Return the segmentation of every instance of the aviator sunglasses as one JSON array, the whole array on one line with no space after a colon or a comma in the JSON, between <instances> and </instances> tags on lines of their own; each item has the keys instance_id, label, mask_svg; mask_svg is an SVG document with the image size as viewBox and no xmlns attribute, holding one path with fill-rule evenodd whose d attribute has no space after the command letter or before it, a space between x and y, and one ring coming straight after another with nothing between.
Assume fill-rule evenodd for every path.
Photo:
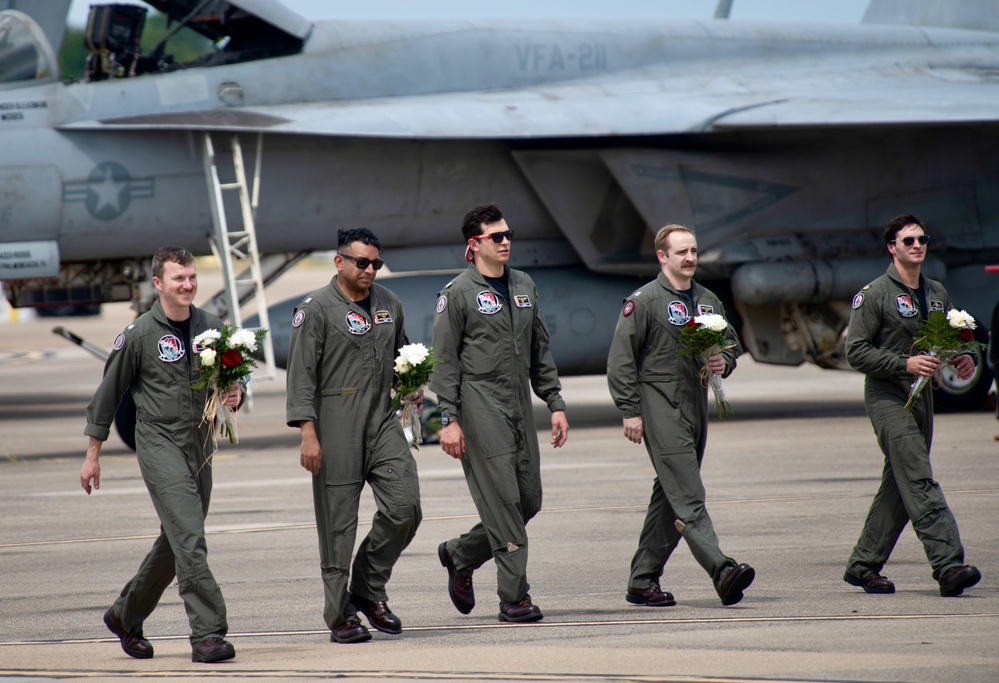
<instances>
[{"instance_id":1,"label":"aviator sunglasses","mask_svg":"<svg viewBox=\"0 0 999 683\"><path fill-rule=\"evenodd\" d=\"M339 253L341 257L348 259L354 262L358 269L362 270L366 270L370 264L376 272L384 266L384 261L380 259L369 259L365 257L355 257L347 254Z\"/></svg>"},{"instance_id":2,"label":"aviator sunglasses","mask_svg":"<svg viewBox=\"0 0 999 683\"><path fill-rule=\"evenodd\" d=\"M900 240L904 246L911 247L918 239L919 245L926 245L929 240L929 235L924 234L917 237L913 236L907 236L898 240L891 240L890 244L895 244Z\"/></svg>"},{"instance_id":3,"label":"aviator sunglasses","mask_svg":"<svg viewBox=\"0 0 999 683\"><path fill-rule=\"evenodd\" d=\"M468 239L481 239L485 237L491 238L495 244L501 244L504 238L512 240L514 236L514 230L509 229L501 232L496 232L488 234L482 234L471 237Z\"/></svg>"}]
</instances>

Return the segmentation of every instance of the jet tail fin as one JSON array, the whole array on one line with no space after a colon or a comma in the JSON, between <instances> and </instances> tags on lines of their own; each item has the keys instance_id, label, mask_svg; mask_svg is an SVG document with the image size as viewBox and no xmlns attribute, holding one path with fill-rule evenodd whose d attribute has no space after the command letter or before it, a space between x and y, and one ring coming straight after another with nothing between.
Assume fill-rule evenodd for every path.
<instances>
[{"instance_id":1,"label":"jet tail fin","mask_svg":"<svg viewBox=\"0 0 999 683\"><path fill-rule=\"evenodd\" d=\"M21 11L31 17L43 30L50 43L55 54L59 53L65 32L69 10L72 0L46 0L42 2L38 0L0 0L0 9L12 9Z\"/></svg>"},{"instance_id":2,"label":"jet tail fin","mask_svg":"<svg viewBox=\"0 0 999 683\"><path fill-rule=\"evenodd\" d=\"M996 10L996 3L990 0L872 0L871 1L861 22L872 24L904 24L920 26L991 31L999 31L999 14Z\"/></svg>"}]
</instances>

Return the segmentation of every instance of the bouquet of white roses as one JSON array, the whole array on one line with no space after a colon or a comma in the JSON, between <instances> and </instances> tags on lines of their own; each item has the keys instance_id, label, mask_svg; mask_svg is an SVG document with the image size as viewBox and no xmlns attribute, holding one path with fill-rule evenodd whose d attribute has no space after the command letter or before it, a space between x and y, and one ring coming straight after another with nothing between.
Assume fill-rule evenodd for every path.
<instances>
[{"instance_id":1,"label":"bouquet of white roses","mask_svg":"<svg viewBox=\"0 0 999 683\"><path fill-rule=\"evenodd\" d=\"M973 317L964 310L952 309L945 314L941 311L932 311L921 324L913 344L915 348L925 351L927 355L939 358L942 363L952 360L961 353L980 349L984 346L975 340L974 330L978 327ZM931 378L919 376L911 385L908 400L904 407L905 411L910 412L916 400Z\"/></svg>"},{"instance_id":2,"label":"bouquet of white roses","mask_svg":"<svg viewBox=\"0 0 999 683\"><path fill-rule=\"evenodd\" d=\"M734 346L725 336L724 332L729 325L723 316L716 314L706 314L692 318L680 330L678 342L684 347L678 355L693 355L706 364L708 358ZM711 387L719 418L733 414L725 393L721 378L705 365L701 367L700 376L702 383Z\"/></svg>"},{"instance_id":3,"label":"bouquet of white roses","mask_svg":"<svg viewBox=\"0 0 999 683\"><path fill-rule=\"evenodd\" d=\"M247 377L260 359L260 343L268 331L264 329L250 330L223 324L221 330L209 329L196 336L192 341L192 350L198 354L200 377L191 387L195 389L209 388L202 423L211 423L213 442L217 449L217 437L225 435L233 445L238 443L235 412L221 402L221 396L235 384Z\"/></svg>"},{"instance_id":4,"label":"bouquet of white roses","mask_svg":"<svg viewBox=\"0 0 999 683\"><path fill-rule=\"evenodd\" d=\"M418 415L415 415L414 401L423 387L428 383L435 365L438 361L434 357L432 351L422 344L416 343L401 347L395 361L396 380L392 395L393 407L402 411L401 416L403 428L412 425L413 445L418 451L422 438L422 426Z\"/></svg>"}]
</instances>

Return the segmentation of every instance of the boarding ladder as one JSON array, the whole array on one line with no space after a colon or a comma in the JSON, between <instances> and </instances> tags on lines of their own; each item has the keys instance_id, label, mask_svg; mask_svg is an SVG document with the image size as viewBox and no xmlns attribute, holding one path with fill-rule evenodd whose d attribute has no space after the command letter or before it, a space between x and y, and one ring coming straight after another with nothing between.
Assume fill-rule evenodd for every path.
<instances>
[{"instance_id":1,"label":"boarding ladder","mask_svg":"<svg viewBox=\"0 0 999 683\"><path fill-rule=\"evenodd\" d=\"M258 133L256 147L252 194L248 186L240 140L236 133L229 134L231 169L226 165L223 169L227 176L224 182L220 179L220 168L225 160L224 155L217 155L212 133L205 131L204 136L204 163L214 230L210 243L223 277L223 290L212 299L212 306L221 317L228 317L233 325L242 328L241 303L253 299L257 308L260 328L271 329L264 287L264 277L257 242L254 219L259 198L263 136ZM276 366L272 339L270 333L263 338L264 364L252 375L259 380L272 380L276 378ZM240 229L231 229L228 222L224 192L237 192L240 211ZM242 271L237 274L238 266L243 266ZM286 262L283 273L291 264Z\"/></svg>"}]
</instances>

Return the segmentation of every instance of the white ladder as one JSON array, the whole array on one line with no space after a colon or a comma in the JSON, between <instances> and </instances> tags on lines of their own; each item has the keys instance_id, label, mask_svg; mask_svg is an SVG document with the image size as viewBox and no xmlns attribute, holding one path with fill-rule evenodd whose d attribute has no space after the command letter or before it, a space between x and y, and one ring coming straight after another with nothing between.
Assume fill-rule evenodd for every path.
<instances>
[{"instance_id":1,"label":"white ladder","mask_svg":"<svg viewBox=\"0 0 999 683\"><path fill-rule=\"evenodd\" d=\"M219 166L211 131L204 133L204 164L209 193L214 232L210 243L223 277L223 287L228 299L228 316L233 326L242 327L242 319L240 311L241 291L251 293L257 307L260 328L271 329L256 235L254 219L259 198L263 136L258 132L256 148L252 197L248 187L241 145L237 133L229 134L234 181L224 182L220 181ZM270 333L263 338L264 364L252 375L259 380L272 380L276 378L276 366L272 339ZM242 230L229 230L223 191L237 191L239 200ZM237 263L247 267L237 275Z\"/></svg>"}]
</instances>

